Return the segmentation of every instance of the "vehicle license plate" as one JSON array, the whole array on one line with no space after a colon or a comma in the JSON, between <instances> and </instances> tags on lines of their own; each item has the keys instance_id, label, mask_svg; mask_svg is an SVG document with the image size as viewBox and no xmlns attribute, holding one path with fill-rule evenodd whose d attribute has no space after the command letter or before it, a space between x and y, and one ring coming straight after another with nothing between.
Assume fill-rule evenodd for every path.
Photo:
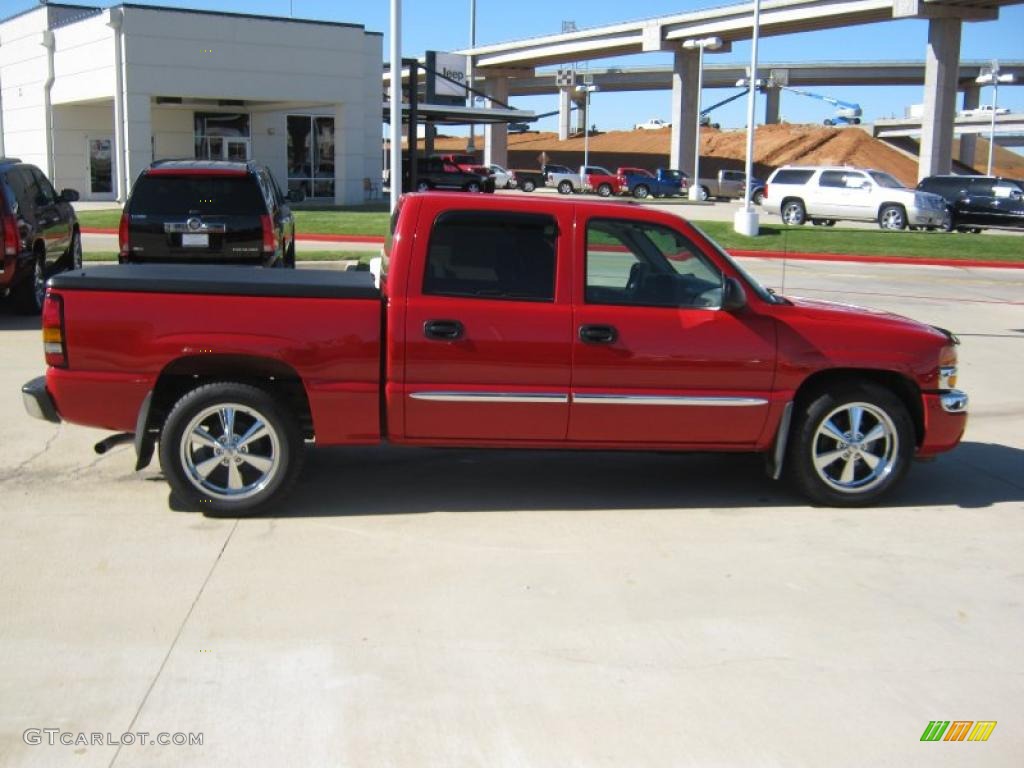
<instances>
[{"instance_id":1,"label":"vehicle license plate","mask_svg":"<svg viewBox=\"0 0 1024 768\"><path fill-rule=\"evenodd\" d=\"M209 247L209 235L205 233L195 234L197 233L182 233L182 247Z\"/></svg>"}]
</instances>

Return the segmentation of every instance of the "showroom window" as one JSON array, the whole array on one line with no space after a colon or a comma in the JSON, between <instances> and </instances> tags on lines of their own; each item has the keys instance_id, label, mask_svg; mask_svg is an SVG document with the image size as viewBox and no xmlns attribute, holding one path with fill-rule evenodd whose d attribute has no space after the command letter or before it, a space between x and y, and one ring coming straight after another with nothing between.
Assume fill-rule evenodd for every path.
<instances>
[{"instance_id":1,"label":"showroom window","mask_svg":"<svg viewBox=\"0 0 1024 768\"><path fill-rule=\"evenodd\" d=\"M334 174L334 118L303 115L289 115L287 119L288 189L303 189L308 198L333 198L335 193Z\"/></svg>"},{"instance_id":2,"label":"showroom window","mask_svg":"<svg viewBox=\"0 0 1024 768\"><path fill-rule=\"evenodd\" d=\"M251 158L250 115L243 113L204 113L198 112L194 114L195 158L202 159L227 160L244 162Z\"/></svg>"}]
</instances>

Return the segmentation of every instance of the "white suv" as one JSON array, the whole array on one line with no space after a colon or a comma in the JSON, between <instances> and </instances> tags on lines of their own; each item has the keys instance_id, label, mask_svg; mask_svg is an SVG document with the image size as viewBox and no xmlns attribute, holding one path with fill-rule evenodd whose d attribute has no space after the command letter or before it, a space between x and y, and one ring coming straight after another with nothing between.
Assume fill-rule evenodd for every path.
<instances>
[{"instance_id":1,"label":"white suv","mask_svg":"<svg viewBox=\"0 0 1024 768\"><path fill-rule=\"evenodd\" d=\"M769 178L765 188L763 206L766 212L780 215L785 225L800 225L809 220L815 224L831 226L838 220L876 221L882 229L903 230L906 226L949 229L950 217L948 205L941 196L908 189L888 173L875 170L838 166L785 166L776 170Z\"/></svg>"}]
</instances>

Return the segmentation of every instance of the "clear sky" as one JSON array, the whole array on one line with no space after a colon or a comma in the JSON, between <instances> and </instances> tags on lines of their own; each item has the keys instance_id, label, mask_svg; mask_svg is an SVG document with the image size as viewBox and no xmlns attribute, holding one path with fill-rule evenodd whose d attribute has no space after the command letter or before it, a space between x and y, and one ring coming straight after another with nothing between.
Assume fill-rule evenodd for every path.
<instances>
[{"instance_id":1,"label":"clear sky","mask_svg":"<svg viewBox=\"0 0 1024 768\"><path fill-rule=\"evenodd\" d=\"M488 44L561 31L562 20L573 20L579 28L685 12L731 3L727 0L646 0L633 5L613 0L477 0L477 43ZM758 55L762 63L811 61L923 60L927 36L927 22L912 19L762 39ZM388 54L389 4L387 0L243 0L167 0L154 5L287 16L358 23L385 34L384 57ZM428 49L446 51L468 46L470 0L403 0L403 56L418 56ZM961 60L1000 59L1024 60L1024 4L1002 8L999 21L963 24ZM624 129L654 116L669 120L670 93L664 91L627 94L595 94L592 103L592 121L602 130ZM922 102L922 87L851 87L827 89L826 95L862 105L865 120L902 115L906 105ZM784 92L781 108L783 118L792 122L819 122L833 113L829 104ZM654 53L595 62L595 66L671 65L671 53ZM725 128L745 126L745 101L740 99L714 113L713 119ZM513 106L541 113L557 109L556 96L513 99ZM1000 88L1000 105L1024 112L1024 84ZM749 42L735 44L731 53L708 55L704 61L749 63ZM36 6L37 0L0 0L0 18ZM705 105L720 101L734 90L707 90L702 98ZM539 127L555 130L555 118L547 118ZM982 90L982 103L991 102L991 88ZM758 120L763 120L763 103L758 104Z\"/></svg>"}]
</instances>

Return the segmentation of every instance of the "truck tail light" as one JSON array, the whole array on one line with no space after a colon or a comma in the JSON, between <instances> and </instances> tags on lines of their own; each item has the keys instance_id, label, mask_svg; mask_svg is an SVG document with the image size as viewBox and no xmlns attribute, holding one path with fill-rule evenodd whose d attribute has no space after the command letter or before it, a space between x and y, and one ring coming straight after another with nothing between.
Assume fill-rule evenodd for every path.
<instances>
[{"instance_id":1,"label":"truck tail light","mask_svg":"<svg viewBox=\"0 0 1024 768\"><path fill-rule=\"evenodd\" d=\"M129 220L127 212L123 212L120 221L118 230L119 250L119 256L123 259L129 255L130 249Z\"/></svg>"},{"instance_id":2,"label":"truck tail light","mask_svg":"<svg viewBox=\"0 0 1024 768\"><path fill-rule=\"evenodd\" d=\"M45 361L48 365L63 368L67 368L67 353L64 332L64 321L63 300L61 296L48 291L44 303L42 314L42 329Z\"/></svg>"},{"instance_id":3,"label":"truck tail light","mask_svg":"<svg viewBox=\"0 0 1024 768\"><path fill-rule=\"evenodd\" d=\"M766 199L768 198L769 190L769 188L767 184L765 184L763 190L763 198Z\"/></svg>"},{"instance_id":4,"label":"truck tail light","mask_svg":"<svg viewBox=\"0 0 1024 768\"><path fill-rule=\"evenodd\" d=\"M0 219L0 226L2 226L3 236L3 248L5 256L17 256L20 244L17 221L13 213L9 211L5 211Z\"/></svg>"},{"instance_id":5,"label":"truck tail light","mask_svg":"<svg viewBox=\"0 0 1024 768\"><path fill-rule=\"evenodd\" d=\"M263 251L269 253L276 252L278 245L277 237L270 216L264 213L261 217L263 247Z\"/></svg>"}]
</instances>

